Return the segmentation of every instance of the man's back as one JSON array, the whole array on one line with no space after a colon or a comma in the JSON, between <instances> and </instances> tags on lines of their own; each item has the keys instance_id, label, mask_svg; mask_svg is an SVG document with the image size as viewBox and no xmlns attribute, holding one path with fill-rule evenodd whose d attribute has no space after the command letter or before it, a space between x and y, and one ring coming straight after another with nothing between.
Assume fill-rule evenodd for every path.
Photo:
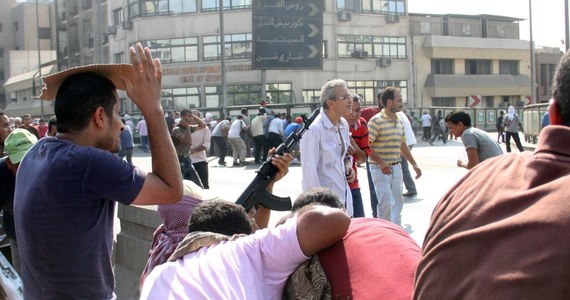
<instances>
[{"instance_id":1,"label":"man's back","mask_svg":"<svg viewBox=\"0 0 570 300\"><path fill-rule=\"evenodd\" d=\"M477 150L480 162L493 157L503 154L503 152L498 143L487 134L486 132L474 127L468 127L463 133L461 137L464 145L466 149L473 148Z\"/></svg>"},{"instance_id":2,"label":"man's back","mask_svg":"<svg viewBox=\"0 0 570 300\"><path fill-rule=\"evenodd\" d=\"M443 198L435 208L422 251L422 256L416 274L414 299L570 299L570 286L568 282L570 275L570 241L565 237L570 227L570 207L567 202L570 164L570 148L566 145L570 137L570 128L558 126L549 126L542 131L536 151L532 154L509 154L486 161L470 172L450 191Z\"/></svg>"},{"instance_id":3,"label":"man's back","mask_svg":"<svg viewBox=\"0 0 570 300\"><path fill-rule=\"evenodd\" d=\"M72 298L111 299L114 285L111 263L112 236L115 201L128 205L135 199L144 182L144 174L109 152L90 147L82 147L67 141L55 138L40 140L27 154L20 164L16 182L15 205L15 217L22 264L22 277L25 282L24 291L27 299L59 299ZM43 245L39 248L32 245Z\"/></svg>"},{"instance_id":4,"label":"man's back","mask_svg":"<svg viewBox=\"0 0 570 300\"><path fill-rule=\"evenodd\" d=\"M146 279L142 293L141 299L281 299L283 289L287 278L296 268L299 264L308 259L301 250L296 233L297 228L296 223L297 217L288 220L285 224L269 230L265 229L248 236L239 238L234 241L227 241L197 250L182 257L173 262L169 262L156 267Z\"/></svg>"}]
</instances>

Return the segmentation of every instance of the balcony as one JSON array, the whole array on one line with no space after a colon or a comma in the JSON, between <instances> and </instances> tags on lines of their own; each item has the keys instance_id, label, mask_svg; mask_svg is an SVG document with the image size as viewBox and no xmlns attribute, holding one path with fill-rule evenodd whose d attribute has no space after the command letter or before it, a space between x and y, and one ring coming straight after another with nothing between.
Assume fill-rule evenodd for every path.
<instances>
[{"instance_id":1,"label":"balcony","mask_svg":"<svg viewBox=\"0 0 570 300\"><path fill-rule=\"evenodd\" d=\"M429 97L455 97L475 94L496 95L528 95L530 92L530 77L526 75L441 75L429 74L424 86L426 92Z\"/></svg>"}]
</instances>

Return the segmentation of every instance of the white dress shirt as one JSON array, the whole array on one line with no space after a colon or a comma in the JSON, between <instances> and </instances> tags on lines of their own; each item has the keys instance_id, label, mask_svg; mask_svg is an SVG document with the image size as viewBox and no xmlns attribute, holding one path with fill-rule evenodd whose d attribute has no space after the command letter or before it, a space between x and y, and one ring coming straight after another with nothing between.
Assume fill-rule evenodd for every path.
<instances>
[{"instance_id":1,"label":"white dress shirt","mask_svg":"<svg viewBox=\"0 0 570 300\"><path fill-rule=\"evenodd\" d=\"M339 126L335 127L322 109L320 113L303 136L300 142L302 177L302 187L304 191L317 187L326 187L336 192L340 199L345 205L348 213L351 217L353 213L352 195L346 178L344 160L347 150L350 145L349 138L349 128L345 119L341 118L339 122Z\"/></svg>"},{"instance_id":2,"label":"white dress shirt","mask_svg":"<svg viewBox=\"0 0 570 300\"><path fill-rule=\"evenodd\" d=\"M203 146L207 149L195 153L191 153L190 156L192 163L207 161L207 152L210 148L211 136L211 132L206 126L205 128L199 129L191 133L192 141L191 149L194 149L200 146Z\"/></svg>"},{"instance_id":3,"label":"white dress shirt","mask_svg":"<svg viewBox=\"0 0 570 300\"><path fill-rule=\"evenodd\" d=\"M417 141L410 122L408 118L404 112L397 112L398 117L399 116L403 123L406 138L406 142L408 146L412 146L418 143L417 142Z\"/></svg>"}]
</instances>

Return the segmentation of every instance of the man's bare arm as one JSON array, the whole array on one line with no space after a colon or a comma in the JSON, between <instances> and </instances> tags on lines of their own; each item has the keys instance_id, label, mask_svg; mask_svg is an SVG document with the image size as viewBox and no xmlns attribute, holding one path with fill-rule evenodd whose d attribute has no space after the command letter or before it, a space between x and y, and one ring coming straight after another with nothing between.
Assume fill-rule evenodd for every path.
<instances>
[{"instance_id":1,"label":"man's bare arm","mask_svg":"<svg viewBox=\"0 0 570 300\"><path fill-rule=\"evenodd\" d=\"M136 48L130 48L131 62L134 68L134 74L132 83L124 77L127 94L140 109L146 120L149 134L150 146L153 153L152 158L152 172L148 173L142 188L133 203L138 205L153 204L169 204L178 202L183 195L183 186L179 163L169 134L164 116L164 111L161 105L161 89L162 71L159 59L153 60L149 48L143 48L141 44L137 43Z\"/></svg>"},{"instance_id":2,"label":"man's bare arm","mask_svg":"<svg viewBox=\"0 0 570 300\"><path fill-rule=\"evenodd\" d=\"M323 249L332 245L342 238L347 231L351 221L349 216L343 211L339 209L327 207L319 205L311 205L299 210L297 220L297 236L301 249L306 256L311 256Z\"/></svg>"}]
</instances>

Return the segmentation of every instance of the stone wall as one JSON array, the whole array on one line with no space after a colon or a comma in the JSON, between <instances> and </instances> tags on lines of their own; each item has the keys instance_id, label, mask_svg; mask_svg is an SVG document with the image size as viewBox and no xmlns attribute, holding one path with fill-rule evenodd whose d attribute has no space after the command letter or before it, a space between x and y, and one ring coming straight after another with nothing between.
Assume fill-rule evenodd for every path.
<instances>
[{"instance_id":1,"label":"stone wall","mask_svg":"<svg viewBox=\"0 0 570 300\"><path fill-rule=\"evenodd\" d=\"M153 233L161 222L155 206L130 206L118 205L118 217L120 221L121 230L117 237L117 243L114 249L114 267L116 282L115 292L118 299L125 300L135 300L140 298L139 283L140 276L146 264L149 250L151 245Z\"/></svg>"}]
</instances>

